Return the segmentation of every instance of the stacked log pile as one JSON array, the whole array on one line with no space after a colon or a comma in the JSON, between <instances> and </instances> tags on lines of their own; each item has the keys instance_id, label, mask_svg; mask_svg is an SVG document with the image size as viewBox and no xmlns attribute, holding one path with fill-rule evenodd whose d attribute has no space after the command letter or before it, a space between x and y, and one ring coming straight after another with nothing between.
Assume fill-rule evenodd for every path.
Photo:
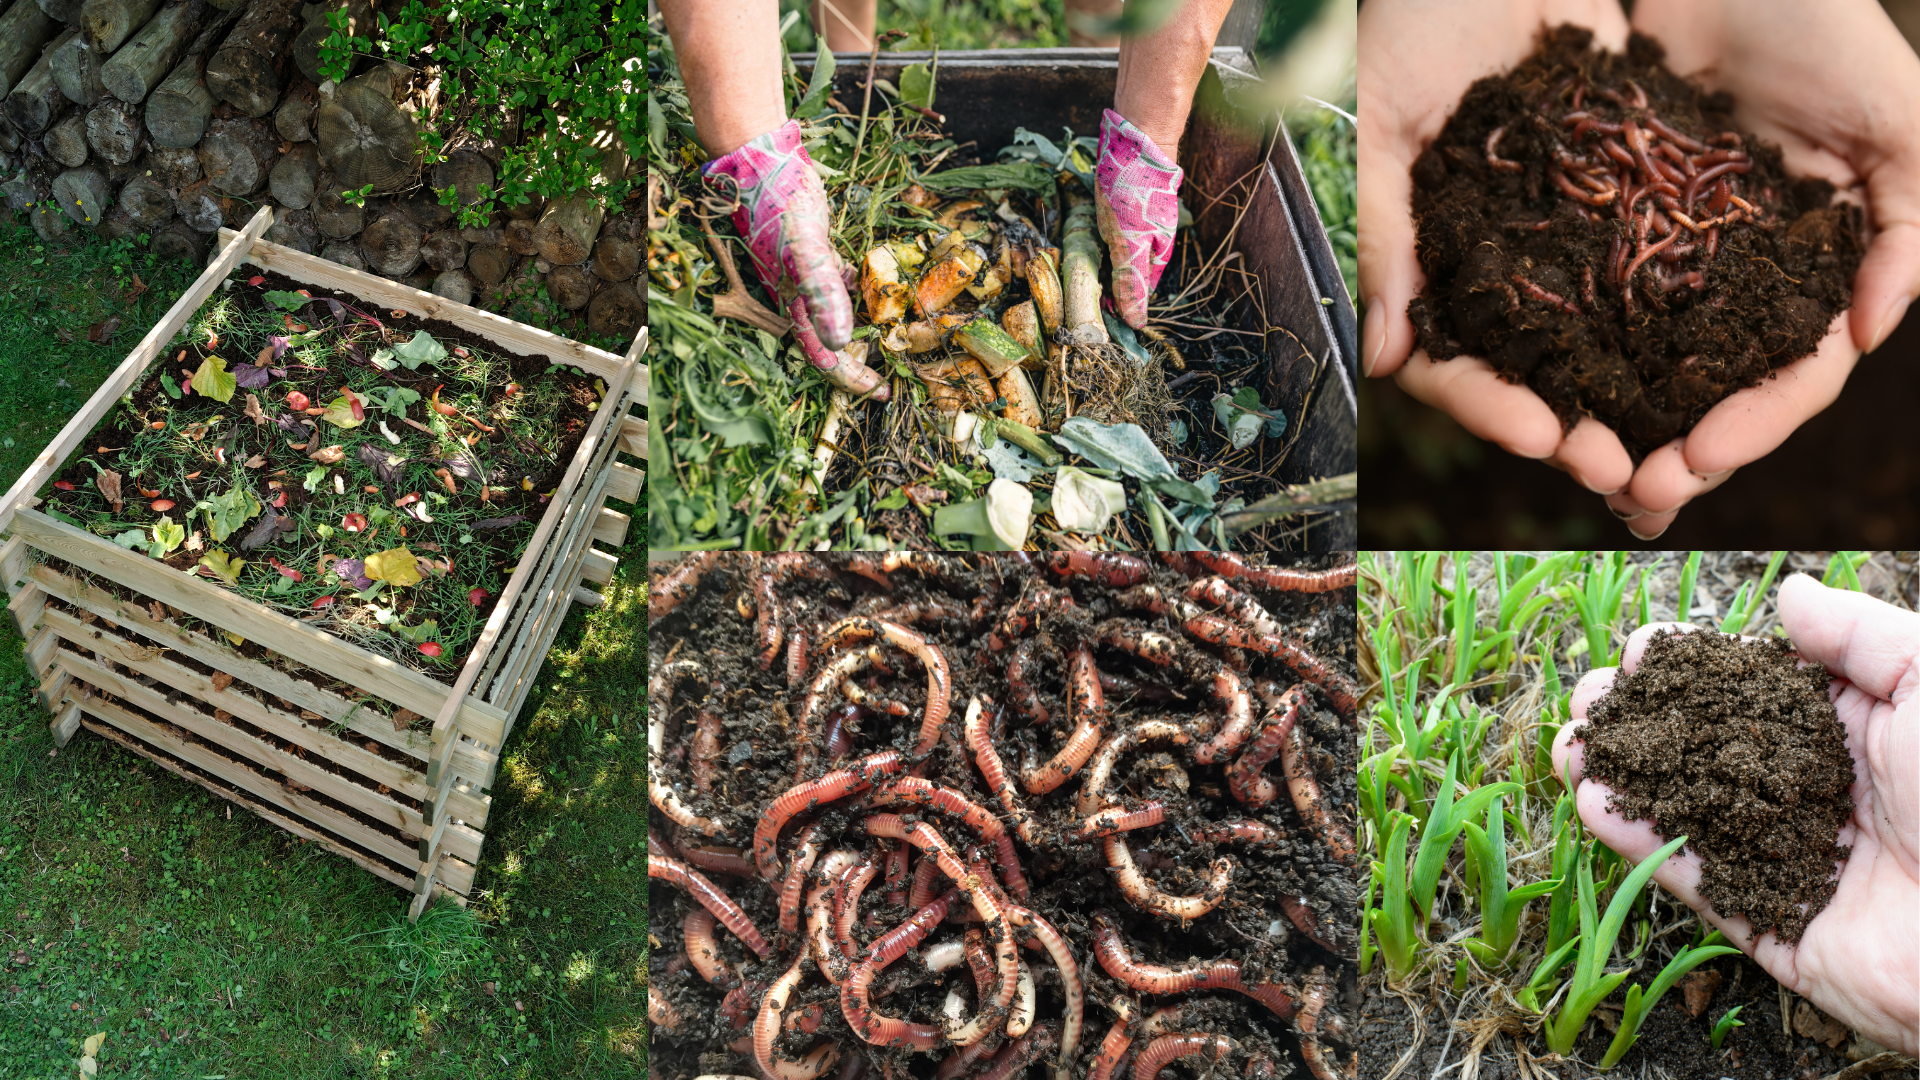
<instances>
[{"instance_id":1,"label":"stacked log pile","mask_svg":"<svg viewBox=\"0 0 1920 1080\"><path fill-rule=\"evenodd\" d=\"M437 71L363 58L345 83L325 83L318 66L329 11L343 11L352 31L366 38L384 8L395 14L403 0L0 0L0 197L10 209L26 209L39 236L50 241L78 228L112 239L146 233L161 254L204 263L222 226L238 228L263 202L278 208L267 239L462 302L506 313L535 311L563 320L575 314L590 332L625 339L645 318L638 277L641 221L583 196L511 206L480 227L463 226L435 192L451 187L465 206L494 185L505 145L457 140L437 164L422 164L419 135L442 111ZM593 132L602 178L616 181L634 167L613 131ZM342 196L371 187L360 204Z\"/></svg>"}]
</instances>

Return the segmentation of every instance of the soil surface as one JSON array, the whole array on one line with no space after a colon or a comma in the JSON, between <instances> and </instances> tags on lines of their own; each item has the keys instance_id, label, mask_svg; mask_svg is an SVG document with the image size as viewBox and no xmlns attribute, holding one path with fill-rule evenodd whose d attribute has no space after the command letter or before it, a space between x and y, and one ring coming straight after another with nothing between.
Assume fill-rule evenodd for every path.
<instances>
[{"instance_id":1,"label":"soil surface","mask_svg":"<svg viewBox=\"0 0 1920 1080\"><path fill-rule=\"evenodd\" d=\"M1863 250L1859 208L1832 204L1832 184L1786 174L1778 148L1734 127L1730 95L1708 93L1664 67L1659 44L1635 34L1625 55L1594 50L1587 30L1565 26L1546 32L1539 50L1511 72L1477 81L1413 170L1419 254L1429 285L1408 309L1421 347L1438 361L1465 354L1487 359L1506 380L1533 388L1570 427L1587 414L1614 428L1635 460L1691 428L1714 403L1813 351L1836 315L1850 305L1852 277Z\"/></svg>"},{"instance_id":2,"label":"soil surface","mask_svg":"<svg viewBox=\"0 0 1920 1080\"><path fill-rule=\"evenodd\" d=\"M651 627L653 671L674 660L697 660L705 669L650 697L653 722L664 722L664 757L654 777L671 784L694 812L717 819L729 845L749 844L763 808L797 782L837 767L818 720L803 743L794 734L806 688L829 657L813 654L805 679L789 680L784 649L763 669L754 615L772 595L787 634L811 639L844 615L873 613L908 624L940 649L952 668L952 712L922 772L1007 820L1001 804L960 742L969 698L1009 702L1008 659L1021 643L1034 642L1031 686L1049 719L1040 723L1011 707L993 709L989 736L1010 774L1053 757L1068 735L1066 658L1084 640L1101 674L1124 680L1106 691L1109 734L1150 718L1173 719L1200 735L1219 728L1223 709L1190 672L1218 663L1219 653L1186 637L1168 618L1122 606L1116 590L1082 577L1064 578L1017 555L916 558L927 572L896 568L881 582L849 571L847 556L798 556L805 568L757 589L768 563L725 555L682 604ZM1314 969L1324 969L1332 989L1320 1039L1338 1069L1345 1069L1353 1044L1333 1032L1358 1004L1355 968L1357 876L1307 827L1289 797L1278 756L1264 774L1280 788L1278 798L1257 812L1229 797L1222 764L1200 765L1179 745L1150 743L1120 756L1108 788L1134 809L1147 798L1166 802L1166 823L1125 834L1141 869L1169 894L1202 894L1212 860L1229 857L1236 865L1222 904L1185 925L1131 907L1115 885L1100 842L1072 839L1084 769L1048 795L1019 794L1034 822L1034 844L1015 844L1032 895L1024 903L1068 939L1085 992L1085 1022L1074 1069L1083 1073L1115 1018L1109 1003L1124 994L1141 1010L1188 1004L1180 1030L1227 1034L1235 1047L1215 1074L1276 1076L1308 1078L1295 1028L1243 994L1219 991L1144 997L1109 976L1093 954L1094 914L1114 917L1135 959L1162 965L1232 958L1246 976L1298 988ZM652 1026L650 1069L663 1080L756 1072L751 1048L743 1042L767 984L787 970L802 947L801 935L780 931L778 882L707 870L773 946L763 961L723 928L715 936L724 963L744 980L751 1009L723 1009L728 992L701 979L686 954L682 925L696 903L664 879L651 881L650 989L677 1010L679 1022ZM875 700L852 717L847 760L891 748L911 753L927 703L927 672L905 652L883 645L883 667L856 675L856 687ZM809 964L791 1002L822 1007L819 1029L780 1042L781 1055L798 1058L824 1038L849 1051L842 1076L930 1077L952 1048L920 1053L869 1046L848 1027L835 988ZM1355 625L1353 587L1317 594L1271 591L1236 581L1310 652L1352 677ZM1316 689L1298 720L1328 813L1352 828L1357 760L1353 728ZM875 1011L921 1023L937 1023L950 990L975 1010L974 981L965 967L930 973L914 950L881 973ZM1178 639L1176 664L1163 669L1098 641L1092 627L1114 617ZM913 914L881 876L864 892L852 938L861 951ZM861 826L861 799L842 799L818 814L820 849L880 854ZM1044 604L1029 630L992 649L989 640L1014 602L1044 587L1060 588L1074 604ZM1038 1023L1058 1023L1064 1014L1061 977L1041 952L1023 951L1038 986ZM1272 846L1208 842L1198 830L1229 819L1254 819L1280 834ZM671 855L702 840L653 809L650 852ZM699 752L717 767L702 781L691 768L702 712L719 718L719 747ZM1282 910L1281 898L1302 898L1332 949L1309 939ZM1291 686L1299 677L1275 659L1249 652L1251 675ZM974 831L942 811L919 810L956 847ZM1155 562L1151 581L1176 596L1188 577ZM783 873L809 812L803 809L779 845ZM1296 563L1313 569L1350 563L1344 553ZM1014 1077L1049 1075L1049 1052ZM957 939L962 927L935 930L923 945ZM851 708L835 693L823 716ZM1112 1074L1132 1075L1130 1056Z\"/></svg>"},{"instance_id":3,"label":"soil surface","mask_svg":"<svg viewBox=\"0 0 1920 1080\"><path fill-rule=\"evenodd\" d=\"M1819 665L1800 667L1784 639L1744 640L1734 635L1705 632L1656 634L1634 673L1617 677L1610 691L1591 706L1584 738L1587 773L1613 789L1612 806L1630 820L1650 820L1668 838L1684 835L1703 862L1700 893L1723 916L1745 916L1759 936L1772 929L1783 943L1794 943L1833 896L1835 864L1849 855L1834 839L1852 811L1853 768L1843 729L1828 696L1829 675Z\"/></svg>"},{"instance_id":4,"label":"soil surface","mask_svg":"<svg viewBox=\"0 0 1920 1080\"><path fill-rule=\"evenodd\" d=\"M210 354L226 358L228 372L254 367L270 334L236 326L215 344L203 339L170 351L86 439L80 452L42 493L47 509L85 525L111 521L112 529L147 528L164 516L185 524L192 538L162 561L187 573L217 547L249 562L245 575L263 574L273 558L303 574L297 589L261 599L416 668L446 677L457 670L532 535L592 416L596 394L592 381L567 369L549 372L546 359L522 357L443 321L401 317L361 300L268 273L219 293L239 312L285 318L274 333L291 336L300 327L332 330L321 362L305 363L291 349L270 365L265 385L253 391L242 385L226 404L187 391L189 376ZM356 587L327 576L316 560L313 526L324 523L337 530L326 551L343 559L403 546L429 562L443 560L454 567L389 600L406 625L436 621L446 648L436 659L391 636L349 604ZM349 379L364 394L401 386L420 395L401 417L368 404L362 427L344 430L290 408L289 392L301 392L315 409L335 400ZM231 491L239 483L251 490L261 510L224 542L214 543L195 503ZM379 349L408 341L424 329L450 352L443 361L383 372L366 359ZM431 500L430 522L403 511L355 536L340 531L346 512L393 506L407 494ZM433 425L428 399L440 384L476 395L467 413L494 431L454 417L433 434L409 425ZM386 451L390 445L376 430L382 420L402 439L390 452L404 459L387 477L355 454L361 443ZM99 469L121 472L123 505L116 513L95 483ZM303 291L315 300L294 315L264 301L267 291ZM270 508L289 524L273 539L249 536ZM316 462L330 465L329 476L311 493L302 483ZM337 442L345 447L343 460L322 462L310 453ZM258 397L265 424L242 415L249 394ZM157 511L141 489L155 490L174 505ZM329 312L328 298L349 309L340 322ZM448 468L456 490L449 491L434 469ZM173 398L161 377L171 378L185 396ZM488 594L477 606L468 594L478 586ZM336 598L315 609L322 593Z\"/></svg>"},{"instance_id":5,"label":"soil surface","mask_svg":"<svg viewBox=\"0 0 1920 1080\"><path fill-rule=\"evenodd\" d=\"M1539 1033L1526 1030L1533 1018L1518 1014L1483 1046L1477 1061L1477 1080L1592 1080L1599 1077L1665 1076L1677 1080L1819 1080L1847 1066L1850 1058L1871 1056L1878 1048L1845 1042L1845 1030L1802 999L1782 993L1778 983L1744 955L1709 960L1667 994L1646 1017L1635 1045L1610 1072L1602 1073L1591 1067L1605 1055L1618 1020L1617 1007L1597 1009L1571 1059L1553 1058ZM1376 980L1362 1009L1359 1034L1360 1076L1372 1080L1424 1080L1470 1056L1474 1038L1465 1031L1456 1032L1448 1046L1448 1021L1459 1004L1456 998L1423 1003L1417 1019L1402 996L1380 991ZM1736 1005L1742 1011L1717 1052L1710 1043L1712 1026ZM1668 957L1649 958L1624 985L1649 986ZM1885 1080L1916 1080L1916 1070L1908 1068L1877 1073ZM1787 1002L1788 1022L1782 1026L1782 1000ZM1477 1012L1469 1003L1462 1016Z\"/></svg>"}]
</instances>

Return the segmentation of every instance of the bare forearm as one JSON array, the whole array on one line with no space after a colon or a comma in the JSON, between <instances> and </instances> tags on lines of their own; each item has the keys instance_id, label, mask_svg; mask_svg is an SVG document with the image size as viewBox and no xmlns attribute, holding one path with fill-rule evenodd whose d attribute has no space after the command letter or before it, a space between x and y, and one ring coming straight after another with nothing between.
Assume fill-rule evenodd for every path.
<instances>
[{"instance_id":1,"label":"bare forearm","mask_svg":"<svg viewBox=\"0 0 1920 1080\"><path fill-rule=\"evenodd\" d=\"M659 5L671 37L691 108L693 122L700 141L710 155L721 156L786 122L780 79L781 47L778 32L778 0L660 0Z\"/></svg>"},{"instance_id":2,"label":"bare forearm","mask_svg":"<svg viewBox=\"0 0 1920 1080\"><path fill-rule=\"evenodd\" d=\"M1149 136L1170 160L1177 160L1179 140L1184 129L1195 90L1203 74L1220 27L1232 5L1232 0L1189 0L1169 21L1151 33L1125 40L1121 45L1114 109Z\"/></svg>"}]
</instances>

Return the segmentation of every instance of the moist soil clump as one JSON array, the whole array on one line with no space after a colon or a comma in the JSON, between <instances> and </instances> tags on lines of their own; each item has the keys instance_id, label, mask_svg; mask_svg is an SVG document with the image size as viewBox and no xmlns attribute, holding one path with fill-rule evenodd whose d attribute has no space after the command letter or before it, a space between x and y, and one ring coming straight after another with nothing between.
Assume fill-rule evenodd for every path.
<instances>
[{"instance_id":1,"label":"moist soil clump","mask_svg":"<svg viewBox=\"0 0 1920 1080\"><path fill-rule=\"evenodd\" d=\"M1257 810L1231 798L1222 763L1199 765L1189 752L1224 719L1221 705L1187 671L1222 655L1186 638L1174 619L1123 605L1119 588L1050 572L1019 555L891 556L905 566L880 574L881 555L720 556L691 589L671 590L678 607L651 620L650 723L663 725L651 779L669 784L695 814L712 818L723 831L709 839L649 807L649 854L690 862L740 907L771 947L763 959L723 926L713 932L725 982L703 979L687 949L688 916L704 910L685 890L660 878L650 881L649 993L668 1007L650 1027L651 1075L670 1080L713 1074L758 1075L748 1036L766 991L808 947L804 912L794 933L781 931L782 887L801 833L814 823L819 857L799 896L810 895L832 850L864 854L882 867L859 896L850 934L856 958L913 915L911 880L860 824L873 811L923 819L959 850L980 839L958 816L924 805L869 806L870 793L802 807L777 842L780 877L764 881L749 863L728 871L729 856L751 860L756 827L768 805L794 786L881 750L900 750L926 779L955 791L1012 825L964 740L964 719L976 694L987 703L987 731L1033 824L1033 842L1017 841L1017 860L1031 891L1024 903L1067 939L1084 991L1084 1024L1072 1064L1081 1076L1115 1019L1110 1003L1130 999L1136 1026L1160 1006L1184 1006L1177 1030L1230 1036L1236 1043L1217 1074L1309 1080L1297 1029L1246 995L1217 989L1147 996L1110 976L1094 954L1096 912L1111 916L1135 961L1181 967L1197 961L1237 960L1245 978L1302 987L1318 968L1329 986L1319 1043L1342 1073L1352 1051L1350 1018L1357 1003L1357 869L1330 851L1289 800L1279 756L1265 770L1279 797ZM1120 755L1107 786L1130 810L1160 800L1165 823L1125 833L1140 871L1170 894L1202 894L1214 859L1235 862L1223 902L1187 923L1142 912L1124 900L1099 840L1078 839L1077 799L1088 765L1048 794L1029 793L1019 774L1058 753L1074 726L1068 699L1071 656L1085 642L1106 684L1103 739L1150 718L1192 726L1192 745L1153 741ZM929 1078L954 1046L923 1052L866 1044L846 1022L839 991L808 961L786 1008L809 1018L775 1044L780 1057L798 1061L829 1039L841 1047L840 1073ZM930 694L923 662L882 640L869 665L826 691L826 704L809 721L804 698L833 659L874 643L822 648L824 630L853 615L903 624L941 650L951 672L950 715L925 758L913 758ZM979 927L963 898L945 923L880 973L872 993L877 1014L937 1024L952 994L968 1016L980 1006L967 965L930 972L920 953ZM1352 586L1321 593L1277 592L1235 581L1311 653L1351 679L1356 625ZM1297 722L1329 816L1352 828L1357 760L1353 724L1313 687ZM1100 642L1093 628L1114 622L1179 639L1179 662L1164 668ZM1063 1022L1063 978L1044 951L1020 950L1037 986L1037 1026ZM1249 819L1278 833L1270 845L1207 838L1209 824ZM1249 679L1300 680L1276 660L1249 652ZM1147 580L1169 596L1180 596L1190 578L1153 562ZM1048 599L1033 606L1030 626L994 640L1021 598ZM1282 899L1305 906L1328 944L1312 941L1283 909ZM1034 695L1017 706L1008 667L1016 650L1030 659L1020 680ZM758 616L770 603L784 643L771 648ZM1352 564L1345 554L1302 559L1301 570ZM1052 1049L1015 1075L1051 1075ZM1111 1075L1131 1075L1131 1057L1149 1042L1138 1038ZM691 660L701 668L664 681L665 666ZM991 1034L975 1075L1008 1040Z\"/></svg>"},{"instance_id":2,"label":"moist soil clump","mask_svg":"<svg viewBox=\"0 0 1920 1080\"><path fill-rule=\"evenodd\" d=\"M1758 935L1773 930L1782 943L1794 944L1835 893L1834 864L1849 857L1835 837L1854 809L1849 792L1854 776L1843 729L1828 696L1829 675L1819 665L1800 667L1783 639L1752 641L1714 632L1656 634L1635 672L1617 677L1610 691L1592 706L1583 736L1587 773L1614 790L1611 806L1630 820L1650 820L1667 837L1685 835L1703 863L1699 893L1723 916L1744 916Z\"/></svg>"},{"instance_id":3,"label":"moist soil clump","mask_svg":"<svg viewBox=\"0 0 1920 1080\"><path fill-rule=\"evenodd\" d=\"M1787 175L1779 148L1735 128L1731 95L1709 93L1664 67L1662 46L1636 33L1624 55L1592 49L1590 31L1564 25L1545 33L1539 49L1510 73L1477 80L1412 170L1419 259L1429 282L1408 309L1420 346L1436 361L1467 355L1485 358L1505 380L1533 388L1570 430L1583 414L1615 430L1634 461L1690 429L1715 403L1813 351L1851 299L1851 282L1863 250L1859 207L1833 203L1830 182Z\"/></svg>"}]
</instances>

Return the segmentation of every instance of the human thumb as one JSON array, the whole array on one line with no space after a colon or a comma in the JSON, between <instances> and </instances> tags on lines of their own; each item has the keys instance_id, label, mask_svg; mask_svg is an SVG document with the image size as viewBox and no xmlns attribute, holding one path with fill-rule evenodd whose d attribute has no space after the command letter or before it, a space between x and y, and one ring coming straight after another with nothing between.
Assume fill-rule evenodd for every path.
<instances>
[{"instance_id":1,"label":"human thumb","mask_svg":"<svg viewBox=\"0 0 1920 1080\"><path fill-rule=\"evenodd\" d=\"M1920 295L1920 132L1908 131L1900 148L1885 155L1867 174L1868 204L1876 231L1855 278L1851 324L1856 344L1867 353L1881 346L1899 324L1911 303Z\"/></svg>"},{"instance_id":2,"label":"human thumb","mask_svg":"<svg viewBox=\"0 0 1920 1080\"><path fill-rule=\"evenodd\" d=\"M1400 368L1412 351L1415 333L1405 311L1425 280L1415 256L1415 229L1411 214L1411 178L1405 153L1388 144L1393 141L1386 109L1372 109L1364 80L1360 87L1357 159L1358 265L1359 292L1366 308L1361 356L1362 373L1373 378L1389 375Z\"/></svg>"}]
</instances>

